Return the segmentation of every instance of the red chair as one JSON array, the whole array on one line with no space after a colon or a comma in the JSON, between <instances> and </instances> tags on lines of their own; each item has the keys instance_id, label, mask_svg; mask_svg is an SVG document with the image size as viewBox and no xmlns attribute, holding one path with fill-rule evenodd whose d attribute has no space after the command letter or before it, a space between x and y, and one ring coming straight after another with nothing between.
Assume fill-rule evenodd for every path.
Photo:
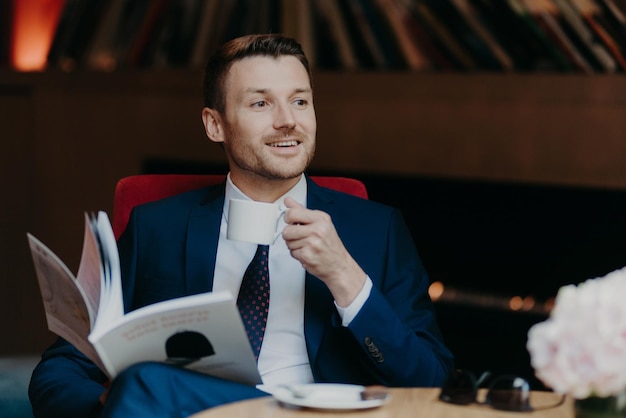
<instances>
[{"instance_id":1,"label":"red chair","mask_svg":"<svg viewBox=\"0 0 626 418\"><path fill-rule=\"evenodd\" d=\"M187 191L222 182L226 175L167 174L147 174L125 177L118 181L115 189L113 215L113 229L116 239L122 234L128 222L132 208L140 204L153 201ZM319 185L367 199L368 195L365 185L359 180L343 177L311 176L312 180Z\"/></svg>"}]
</instances>

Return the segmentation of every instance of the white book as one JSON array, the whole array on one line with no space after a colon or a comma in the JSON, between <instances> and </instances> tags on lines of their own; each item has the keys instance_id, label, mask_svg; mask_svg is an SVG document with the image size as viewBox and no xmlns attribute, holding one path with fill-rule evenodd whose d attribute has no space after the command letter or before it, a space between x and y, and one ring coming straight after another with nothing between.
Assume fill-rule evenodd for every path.
<instances>
[{"instance_id":1,"label":"white book","mask_svg":"<svg viewBox=\"0 0 626 418\"><path fill-rule=\"evenodd\" d=\"M27 235L44 305L49 330L70 342L112 378L131 365L145 361L157 361L191 369L218 377L251 385L260 384L261 380L251 348L233 297L229 292L210 292L173 299L146 306L124 314L119 254L109 219L105 212L99 212L96 217L86 214L83 247L78 273L75 277L62 261L44 244L31 234Z\"/></svg>"}]
</instances>

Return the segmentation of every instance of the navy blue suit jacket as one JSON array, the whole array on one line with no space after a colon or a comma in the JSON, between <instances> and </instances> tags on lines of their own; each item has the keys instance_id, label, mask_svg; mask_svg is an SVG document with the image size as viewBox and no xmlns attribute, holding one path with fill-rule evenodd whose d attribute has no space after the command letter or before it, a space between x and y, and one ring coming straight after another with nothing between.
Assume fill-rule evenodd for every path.
<instances>
[{"instance_id":1,"label":"navy blue suit jacket","mask_svg":"<svg viewBox=\"0 0 626 418\"><path fill-rule=\"evenodd\" d=\"M399 211L378 203L320 187L308 179L307 207L324 211L330 215L337 231L348 251L373 281L373 289L368 300L348 327L342 327L332 296L323 282L307 273L305 283L305 340L315 382L335 382L397 386L439 386L452 368L452 356L442 342L427 289L429 282L408 229ZM214 272L225 187L220 184L136 207L125 231L118 242L121 261L126 311L164 300L212 290ZM35 371L31 384L31 400L36 411L48 408L66 417L74 415L71 410L61 411L52 396L73 400L81 399L83 416L101 389L99 384L103 379L79 353L61 342L44 353L44 359Z\"/></svg>"}]
</instances>

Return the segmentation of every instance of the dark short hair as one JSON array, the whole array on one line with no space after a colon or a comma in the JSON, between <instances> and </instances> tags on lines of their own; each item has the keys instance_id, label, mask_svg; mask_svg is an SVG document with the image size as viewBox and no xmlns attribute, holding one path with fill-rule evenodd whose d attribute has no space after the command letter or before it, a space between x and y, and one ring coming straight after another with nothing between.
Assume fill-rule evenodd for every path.
<instances>
[{"instance_id":1,"label":"dark short hair","mask_svg":"<svg viewBox=\"0 0 626 418\"><path fill-rule=\"evenodd\" d=\"M203 94L204 106L214 109L223 113L225 109L225 97L224 84L226 76L233 63L248 57L259 56L267 56L275 58L283 56L293 56L301 62L307 72L312 87L312 78L309 63L301 46L296 40L279 34L253 34L239 37L231 40L222 45L209 59L205 68L203 84Z\"/></svg>"}]
</instances>

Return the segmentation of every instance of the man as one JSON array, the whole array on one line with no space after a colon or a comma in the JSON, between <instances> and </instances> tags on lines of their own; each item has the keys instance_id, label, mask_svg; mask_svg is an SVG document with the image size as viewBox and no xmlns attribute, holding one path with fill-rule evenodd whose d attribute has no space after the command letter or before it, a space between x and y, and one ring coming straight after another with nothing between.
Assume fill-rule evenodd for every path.
<instances>
[{"instance_id":1,"label":"man","mask_svg":"<svg viewBox=\"0 0 626 418\"><path fill-rule=\"evenodd\" d=\"M112 416L187 416L197 411L232 401L268 395L274 386L293 383L332 382L395 386L436 386L442 383L452 367L452 357L441 341L427 290L428 281L407 228L399 212L381 204L315 186L304 173L314 155L316 127L311 76L308 63L297 41L277 35L250 35L227 42L209 61L205 74L202 118L208 139L222 145L230 167L226 183L194 191L136 208L119 243L126 310L189 294L226 289L236 295L247 266L258 246L226 239L228 204L230 198L283 203L287 208L282 236L269 249L269 263L271 294L265 334L257 362L264 383L257 389L162 364L146 363L130 367L108 385L104 376L74 348L61 341L46 351L31 380L30 395L36 417Z\"/></svg>"}]
</instances>

